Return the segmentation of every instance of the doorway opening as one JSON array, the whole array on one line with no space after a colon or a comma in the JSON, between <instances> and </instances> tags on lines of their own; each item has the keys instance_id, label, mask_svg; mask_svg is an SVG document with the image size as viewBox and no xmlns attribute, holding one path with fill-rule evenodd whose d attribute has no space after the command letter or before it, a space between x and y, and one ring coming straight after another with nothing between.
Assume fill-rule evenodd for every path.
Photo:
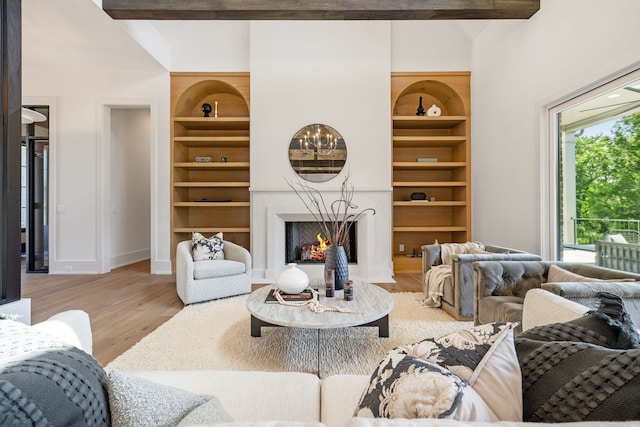
<instances>
[{"instance_id":1,"label":"doorway opening","mask_svg":"<svg viewBox=\"0 0 640 427\"><path fill-rule=\"evenodd\" d=\"M22 239L22 255L25 259L25 272L30 273L49 273L49 139L50 135L49 122L49 106L32 105L23 107L44 116L45 120L37 121L23 120L21 167L22 171L21 182L21 217Z\"/></svg>"}]
</instances>

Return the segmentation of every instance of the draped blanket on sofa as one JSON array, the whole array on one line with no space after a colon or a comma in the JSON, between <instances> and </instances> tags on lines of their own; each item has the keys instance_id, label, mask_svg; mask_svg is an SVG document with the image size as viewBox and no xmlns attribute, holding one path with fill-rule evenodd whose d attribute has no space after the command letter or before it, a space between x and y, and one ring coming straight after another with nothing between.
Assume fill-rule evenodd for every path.
<instances>
[{"instance_id":1,"label":"draped blanket on sofa","mask_svg":"<svg viewBox=\"0 0 640 427\"><path fill-rule=\"evenodd\" d=\"M425 296L424 305L428 307L440 307L445 285L447 280L451 280L452 274L452 255L471 253L484 253L484 245L480 242L466 242L464 243L445 243L441 244L441 254L442 264L433 266L426 272L423 285L423 291Z\"/></svg>"}]
</instances>

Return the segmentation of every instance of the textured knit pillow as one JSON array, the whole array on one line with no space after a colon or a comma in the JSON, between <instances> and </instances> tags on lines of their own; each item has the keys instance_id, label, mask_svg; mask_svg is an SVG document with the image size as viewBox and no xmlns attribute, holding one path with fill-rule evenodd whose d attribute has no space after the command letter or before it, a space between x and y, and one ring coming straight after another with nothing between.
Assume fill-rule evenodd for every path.
<instances>
[{"instance_id":1,"label":"textured knit pillow","mask_svg":"<svg viewBox=\"0 0 640 427\"><path fill-rule=\"evenodd\" d=\"M619 296L604 292L595 294L599 300L598 310L589 310L583 317L570 321L537 326L521 333L517 338L526 338L541 341L563 341L584 342L601 346L620 349L640 348L640 336L627 311L622 300Z\"/></svg>"},{"instance_id":2,"label":"textured knit pillow","mask_svg":"<svg viewBox=\"0 0 640 427\"><path fill-rule=\"evenodd\" d=\"M597 310L588 312L585 316L568 322L538 326L518 335L515 342L523 379L524 421L547 422L610 421L640 420L640 410L637 405L637 398L640 394L640 340L620 297L606 293L599 293L600 305Z\"/></svg>"},{"instance_id":3,"label":"textured knit pillow","mask_svg":"<svg viewBox=\"0 0 640 427\"><path fill-rule=\"evenodd\" d=\"M196 425L206 425L233 421L215 396L197 394L177 388L164 385L129 374L115 371L111 371L109 375L109 397L110 401L113 427L179 426Z\"/></svg>"},{"instance_id":4,"label":"textured knit pillow","mask_svg":"<svg viewBox=\"0 0 640 427\"><path fill-rule=\"evenodd\" d=\"M37 331L26 325L9 320L0 320L0 339L2 351L0 355L0 426L25 425L84 426L110 426L108 401L106 373L95 359L84 351Z\"/></svg>"},{"instance_id":5,"label":"textured knit pillow","mask_svg":"<svg viewBox=\"0 0 640 427\"><path fill-rule=\"evenodd\" d=\"M626 421L631 420L640 420L640 407L637 402L640 395L640 349L622 350L612 349L581 342L557 341L547 342L518 337L516 339L516 348L520 362L523 379L523 399L524 403L523 420L530 422Z\"/></svg>"},{"instance_id":6,"label":"textured knit pillow","mask_svg":"<svg viewBox=\"0 0 640 427\"><path fill-rule=\"evenodd\" d=\"M221 231L210 238L207 238L200 233L196 232L192 232L192 253L193 261L214 260L220 260L224 259L224 251L223 234Z\"/></svg>"},{"instance_id":7,"label":"textured knit pillow","mask_svg":"<svg viewBox=\"0 0 640 427\"><path fill-rule=\"evenodd\" d=\"M365 391L356 410L356 415L367 416L390 416L376 408L376 402L391 401L408 401L409 397L397 390L396 378L401 378L406 370L413 376L412 382L416 388L425 379L414 374L416 370L405 369L409 366L422 366L418 362L439 367L445 372L449 372L456 375L465 381L465 386L459 390L463 397L458 396L450 409L438 416L463 420L477 421L520 420L522 415L521 388L521 375L513 343L513 324L505 323L495 323L458 331L436 338L431 338L409 345L399 347L390 351L373 374L369 386ZM446 392L453 396L455 387L450 385L440 393ZM429 394L415 392L424 399L432 399ZM426 390L430 388L428 380L426 385L420 386ZM428 402L418 402L423 406L428 406ZM408 365L400 362L409 361ZM469 403L468 398L475 400Z\"/></svg>"}]
</instances>

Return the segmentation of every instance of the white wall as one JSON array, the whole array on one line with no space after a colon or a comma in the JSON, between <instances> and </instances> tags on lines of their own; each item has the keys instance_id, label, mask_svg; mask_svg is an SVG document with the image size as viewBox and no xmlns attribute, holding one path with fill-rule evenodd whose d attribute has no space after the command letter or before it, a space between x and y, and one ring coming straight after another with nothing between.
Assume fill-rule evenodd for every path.
<instances>
[{"instance_id":1,"label":"white wall","mask_svg":"<svg viewBox=\"0 0 640 427\"><path fill-rule=\"evenodd\" d=\"M545 255L547 249L541 242L547 238L544 228L546 217L541 212L541 203L545 203L550 189L541 187L542 171L545 165L541 152L547 136L541 132L541 117L545 107L628 67L640 60L638 16L640 12L640 2L633 0L618 0L604 3L598 0L542 0L540 11L527 21L494 22L474 41L472 65L472 169L474 224L474 239L516 247Z\"/></svg>"},{"instance_id":2,"label":"white wall","mask_svg":"<svg viewBox=\"0 0 640 427\"><path fill-rule=\"evenodd\" d=\"M251 23L251 191L289 189L284 178L293 176L287 153L291 138L300 128L313 123L323 123L333 127L343 136L347 146L347 168L351 168L354 185L360 188L389 190L391 181L389 157L390 115L389 97L390 77L390 27L388 22L376 22L288 21L284 22L257 21ZM337 178L319 187L338 188L341 179Z\"/></svg>"},{"instance_id":3,"label":"white wall","mask_svg":"<svg viewBox=\"0 0 640 427\"><path fill-rule=\"evenodd\" d=\"M111 113L111 182L110 189L111 211L111 255L111 269L150 258L150 230L151 226L150 197L150 113L148 108L112 108Z\"/></svg>"},{"instance_id":4,"label":"white wall","mask_svg":"<svg viewBox=\"0 0 640 427\"><path fill-rule=\"evenodd\" d=\"M279 271L267 271L267 211L279 197L287 197L278 191L291 192L286 180L293 180L295 176L288 159L288 149L292 136L305 125L316 123L326 124L339 131L347 144L347 163L341 175L329 181L313 186L324 191L338 191L345 175L349 173L356 192L382 192L384 201L377 207L380 212L374 258L382 270L386 267L386 277L390 277L391 265L390 226L388 222L391 199L390 134L390 22L337 22L327 21L283 22L257 21L251 23L251 145L252 239L254 272L272 277ZM354 203L359 203L360 195L356 195Z\"/></svg>"},{"instance_id":5,"label":"white wall","mask_svg":"<svg viewBox=\"0 0 640 427\"><path fill-rule=\"evenodd\" d=\"M153 272L170 272L169 246L169 73L132 40L121 27L102 12L93 2L85 0L67 0L56 2L45 0L23 0L23 97L28 98L46 97L55 100L52 126L55 131L51 148L52 165L50 178L53 195L51 230L54 237L50 267L51 273L95 273L100 271L101 195L103 187L110 182L109 170L103 170L103 105L118 102L129 103L133 100L151 100L155 137L152 143L151 181L157 188L153 195L155 203L151 208L151 222L156 225L151 232L157 239L151 262Z\"/></svg>"}]
</instances>

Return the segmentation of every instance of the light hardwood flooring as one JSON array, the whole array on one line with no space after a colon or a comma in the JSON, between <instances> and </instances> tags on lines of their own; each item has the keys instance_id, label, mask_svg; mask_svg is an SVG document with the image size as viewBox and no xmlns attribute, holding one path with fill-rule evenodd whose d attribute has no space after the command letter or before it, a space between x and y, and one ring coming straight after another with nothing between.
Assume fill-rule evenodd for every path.
<instances>
[{"instance_id":1,"label":"light hardwood flooring","mask_svg":"<svg viewBox=\"0 0 640 427\"><path fill-rule=\"evenodd\" d=\"M175 291L175 275L151 275L149 260L116 269L105 275L51 275L34 273L26 274L23 270L22 279L22 297L32 299L32 323L40 322L61 311L73 309L85 310L90 316L93 334L93 355L104 366L181 310L183 306ZM394 277L396 284L378 284L391 292L418 292L422 290L420 273L399 273Z\"/></svg>"}]
</instances>

